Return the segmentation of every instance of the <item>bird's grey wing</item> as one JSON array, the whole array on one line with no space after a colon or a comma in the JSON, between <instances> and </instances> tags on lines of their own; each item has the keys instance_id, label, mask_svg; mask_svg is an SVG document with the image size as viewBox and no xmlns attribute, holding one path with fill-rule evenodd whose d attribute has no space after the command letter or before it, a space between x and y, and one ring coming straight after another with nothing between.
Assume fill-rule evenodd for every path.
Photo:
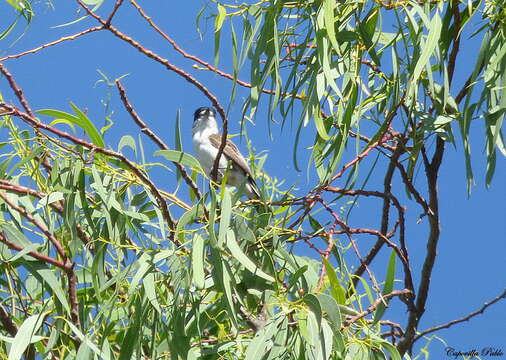
<instances>
[{"instance_id":1,"label":"bird's grey wing","mask_svg":"<svg viewBox=\"0 0 506 360\"><path fill-rule=\"evenodd\" d=\"M242 155L237 147L231 140L227 139L225 147L223 153L227 158L231 160L236 164L253 180L253 177L250 169L245 159ZM209 139L211 143L215 148L219 149L221 142L222 134L214 134L209 136Z\"/></svg>"}]
</instances>

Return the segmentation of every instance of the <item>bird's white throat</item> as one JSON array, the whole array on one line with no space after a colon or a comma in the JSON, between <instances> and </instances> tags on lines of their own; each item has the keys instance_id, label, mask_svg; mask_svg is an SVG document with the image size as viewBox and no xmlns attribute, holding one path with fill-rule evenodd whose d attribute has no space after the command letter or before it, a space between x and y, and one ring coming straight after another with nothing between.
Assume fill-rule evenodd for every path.
<instances>
[{"instance_id":1,"label":"bird's white throat","mask_svg":"<svg viewBox=\"0 0 506 360\"><path fill-rule=\"evenodd\" d=\"M196 121L192 129L194 142L197 138L198 140L207 142L210 135L218 134L219 131L216 119L212 116L207 116L207 118Z\"/></svg>"}]
</instances>

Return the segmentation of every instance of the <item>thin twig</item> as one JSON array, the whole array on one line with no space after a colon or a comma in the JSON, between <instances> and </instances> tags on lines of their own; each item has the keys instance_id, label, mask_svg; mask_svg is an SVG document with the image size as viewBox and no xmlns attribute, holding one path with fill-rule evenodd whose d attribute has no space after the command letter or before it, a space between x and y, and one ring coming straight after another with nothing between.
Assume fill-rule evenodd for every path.
<instances>
[{"instance_id":1,"label":"thin twig","mask_svg":"<svg viewBox=\"0 0 506 360\"><path fill-rule=\"evenodd\" d=\"M14 78L4 65L0 61L0 72L2 72L7 79L11 88L27 113L31 116L34 117L32 110L26 98L25 97L21 88L16 82ZM43 166L49 174L51 172L52 168L47 159L48 158L44 158L40 160ZM37 135L43 136L38 129L35 129Z\"/></svg>"},{"instance_id":2,"label":"thin twig","mask_svg":"<svg viewBox=\"0 0 506 360\"><path fill-rule=\"evenodd\" d=\"M215 95L214 95L201 83L191 75L171 63L152 51L144 47L138 42L132 38L118 30L114 25L110 25L105 28L117 37L126 42L148 57L164 65L168 69L176 73L195 86L208 98L217 110L224 121L226 121L226 114L224 108L219 102ZM91 16L101 23L105 27L107 22L104 20L91 10L80 0L76 0L79 5Z\"/></svg>"},{"instance_id":3,"label":"thin twig","mask_svg":"<svg viewBox=\"0 0 506 360\"><path fill-rule=\"evenodd\" d=\"M117 0L114 7L106 21L105 24L106 28L107 26L108 28L111 23L113 18L121 5L122 5L123 1L124 0Z\"/></svg>"},{"instance_id":4,"label":"thin twig","mask_svg":"<svg viewBox=\"0 0 506 360\"><path fill-rule=\"evenodd\" d=\"M335 175L330 179L329 184L342 176L345 172L345 171L359 162L368 155L371 150L379 146L383 143L388 141L395 137L395 135L388 135L382 134L380 139L371 144L363 151L352 160L348 163L344 165L342 169ZM396 114L399 107L403 102L401 100L390 112L384 121L387 123L386 129L388 130L390 124ZM324 187L318 191L321 192L324 188Z\"/></svg>"},{"instance_id":5,"label":"thin twig","mask_svg":"<svg viewBox=\"0 0 506 360\"><path fill-rule=\"evenodd\" d=\"M399 234L400 251L404 256L400 258L403 264L405 275L405 287L413 292L414 292L414 283L413 283L409 261L407 246L405 242L405 220L404 216L405 210L400 204L398 199L390 193L383 193L378 191L356 190L348 190L327 186L325 190L336 193L353 196L372 196L382 198L386 201L391 201L397 210L399 219L400 235ZM383 235L379 237L383 240ZM382 235L384 232L380 232Z\"/></svg>"},{"instance_id":6,"label":"thin twig","mask_svg":"<svg viewBox=\"0 0 506 360\"><path fill-rule=\"evenodd\" d=\"M0 72L2 72L7 79L7 82L8 80L10 86L15 93L18 99L27 113L31 116L34 117L32 110L29 105L21 89L17 84L12 75L2 63L0 63Z\"/></svg>"},{"instance_id":7,"label":"thin twig","mask_svg":"<svg viewBox=\"0 0 506 360\"><path fill-rule=\"evenodd\" d=\"M77 38L87 34L105 29L105 26L96 26L98 27L93 27L82 31L73 35L65 36L57 40L44 44L32 49L16 54L8 55L0 58L0 62L2 62L9 59L18 58L29 54L33 54L38 52L44 49L61 43L66 41L73 40Z\"/></svg>"},{"instance_id":8,"label":"thin twig","mask_svg":"<svg viewBox=\"0 0 506 360\"><path fill-rule=\"evenodd\" d=\"M405 139L401 138L396 145L396 149L392 155L383 181L384 187L383 193L391 193L391 183L394 173L395 168L394 164L400 156L403 150ZM380 251L384 243L384 242L379 236L377 240L364 259L364 264L360 264L354 274L353 283L356 287L358 280L365 270L365 265L369 265ZM389 224L390 202L390 198L384 198L383 205L380 232L383 234L387 232Z\"/></svg>"},{"instance_id":9,"label":"thin twig","mask_svg":"<svg viewBox=\"0 0 506 360\"><path fill-rule=\"evenodd\" d=\"M448 328L456 324L463 322L468 321L472 318L483 313L487 308L496 303L500 300L506 298L506 288L501 294L489 301L484 303L482 307L479 309L461 318L453 320L444 324L439 325L425 330L416 335L414 339L414 342L418 340L424 336L430 333L443 329Z\"/></svg>"},{"instance_id":10,"label":"thin twig","mask_svg":"<svg viewBox=\"0 0 506 360\"><path fill-rule=\"evenodd\" d=\"M427 215L430 211L429 207L426 201L421 195L415 187L404 167L400 162L396 161L395 164L399 171L402 179L405 185L409 192L413 195L415 199L421 206Z\"/></svg>"}]
</instances>

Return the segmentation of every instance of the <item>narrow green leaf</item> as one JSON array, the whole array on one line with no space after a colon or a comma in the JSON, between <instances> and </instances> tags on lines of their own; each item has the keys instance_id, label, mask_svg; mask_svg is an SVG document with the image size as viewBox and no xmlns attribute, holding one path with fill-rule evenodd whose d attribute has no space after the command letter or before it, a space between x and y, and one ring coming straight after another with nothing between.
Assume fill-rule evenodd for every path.
<instances>
[{"instance_id":1,"label":"narrow green leaf","mask_svg":"<svg viewBox=\"0 0 506 360\"><path fill-rule=\"evenodd\" d=\"M71 101L70 105L78 117L81 121L81 126L85 131L89 137L92 143L100 147L105 147L105 143L101 135L98 131L95 126L84 112L82 111L75 105Z\"/></svg>"},{"instance_id":2,"label":"narrow green leaf","mask_svg":"<svg viewBox=\"0 0 506 360\"><path fill-rule=\"evenodd\" d=\"M336 6L336 2L333 0L324 0L323 6L324 8L324 17L325 29L327 33L329 39L333 47L337 54L340 54L339 46L338 45L335 32L334 17L334 7Z\"/></svg>"},{"instance_id":3,"label":"narrow green leaf","mask_svg":"<svg viewBox=\"0 0 506 360\"><path fill-rule=\"evenodd\" d=\"M273 277L267 274L255 265L253 261L249 259L240 247L236 240L233 230L229 229L226 234L226 244L229 249L236 260L240 263L249 271L253 274L258 276L270 282L274 282L275 280Z\"/></svg>"},{"instance_id":4,"label":"narrow green leaf","mask_svg":"<svg viewBox=\"0 0 506 360\"><path fill-rule=\"evenodd\" d=\"M410 79L409 92L412 96L418 84L418 80L423 70L428 62L430 58L437 46L441 33L441 20L440 16L438 12L436 12L433 17L430 23L429 33L425 44L418 60L416 63L411 80Z\"/></svg>"},{"instance_id":5,"label":"narrow green leaf","mask_svg":"<svg viewBox=\"0 0 506 360\"><path fill-rule=\"evenodd\" d=\"M396 262L396 254L394 250L392 250L390 256L386 274L385 283L382 292L383 295L387 294L392 292L395 278ZM375 312L374 317L374 323L378 322L382 317L386 309L386 305L382 302L378 307Z\"/></svg>"},{"instance_id":6,"label":"narrow green leaf","mask_svg":"<svg viewBox=\"0 0 506 360\"><path fill-rule=\"evenodd\" d=\"M367 348L364 344L354 342L350 344L349 343L345 359L346 360L368 360L369 358L369 352Z\"/></svg>"},{"instance_id":7,"label":"narrow green leaf","mask_svg":"<svg viewBox=\"0 0 506 360\"><path fill-rule=\"evenodd\" d=\"M331 286L330 290L332 297L336 300L338 304L344 305L346 302L346 291L341 285L337 277L337 275L334 269L330 263L326 258L323 258L324 267Z\"/></svg>"},{"instance_id":8,"label":"narrow green leaf","mask_svg":"<svg viewBox=\"0 0 506 360\"><path fill-rule=\"evenodd\" d=\"M159 150L154 152L154 156L164 156L167 160L184 165L184 166L188 166L198 171L199 173L204 174L204 172L201 167L199 161L189 154L181 151L171 150Z\"/></svg>"},{"instance_id":9,"label":"narrow green leaf","mask_svg":"<svg viewBox=\"0 0 506 360\"><path fill-rule=\"evenodd\" d=\"M220 247L226 242L225 238L230 226L230 222L232 211L231 196L229 188L222 189L223 199L221 202L221 214L219 226L218 239L218 243Z\"/></svg>"},{"instance_id":10,"label":"narrow green leaf","mask_svg":"<svg viewBox=\"0 0 506 360\"><path fill-rule=\"evenodd\" d=\"M226 9L222 5L218 3L217 8L218 6L218 13L215 20L215 32L216 32L220 31L224 21L227 15Z\"/></svg>"},{"instance_id":11,"label":"narrow green leaf","mask_svg":"<svg viewBox=\"0 0 506 360\"><path fill-rule=\"evenodd\" d=\"M102 353L94 343L86 336L70 321L64 318L62 319L81 342L86 342L87 346L97 355L101 357Z\"/></svg>"},{"instance_id":12,"label":"narrow green leaf","mask_svg":"<svg viewBox=\"0 0 506 360\"><path fill-rule=\"evenodd\" d=\"M280 318L278 318L277 321L271 321L267 323L264 327L257 332L255 336L249 344L246 350L245 356L245 360L255 360L262 359L265 354L269 349L268 347L271 343L274 333L277 332L277 326Z\"/></svg>"},{"instance_id":13,"label":"narrow green leaf","mask_svg":"<svg viewBox=\"0 0 506 360\"><path fill-rule=\"evenodd\" d=\"M64 199L63 193L58 191L48 194L39 200L36 206L36 209L40 209L44 207L46 207L53 203Z\"/></svg>"},{"instance_id":14,"label":"narrow green leaf","mask_svg":"<svg viewBox=\"0 0 506 360\"><path fill-rule=\"evenodd\" d=\"M204 248L205 243L204 239L199 234L195 234L193 238L192 255L192 271L193 281L198 289L203 289L205 285L204 258L204 252L205 246Z\"/></svg>"},{"instance_id":15,"label":"narrow green leaf","mask_svg":"<svg viewBox=\"0 0 506 360\"><path fill-rule=\"evenodd\" d=\"M231 320L235 329L238 329L238 324L233 297L233 286L236 287L233 274L230 268L228 263L224 261L221 262L222 270L222 284L226 300L227 308L228 313Z\"/></svg>"},{"instance_id":16,"label":"narrow green leaf","mask_svg":"<svg viewBox=\"0 0 506 360\"><path fill-rule=\"evenodd\" d=\"M24 265L31 274L41 282L43 281L49 285L53 295L58 299L63 306L67 313L70 313L70 307L68 303L66 294L63 289L56 275L55 271L40 263L34 262L26 262Z\"/></svg>"},{"instance_id":17,"label":"narrow green leaf","mask_svg":"<svg viewBox=\"0 0 506 360\"><path fill-rule=\"evenodd\" d=\"M267 360L277 360L281 358L283 354L289 351L286 344L288 337L288 318L283 314L282 318L280 319L278 328L276 330L275 338L274 338L272 347L269 353Z\"/></svg>"},{"instance_id":18,"label":"narrow green leaf","mask_svg":"<svg viewBox=\"0 0 506 360\"><path fill-rule=\"evenodd\" d=\"M136 155L137 153L137 149L136 145L135 140L132 136L128 135L124 135L120 140L118 144L118 151L121 153L124 147L128 147L132 149Z\"/></svg>"},{"instance_id":19,"label":"narrow green leaf","mask_svg":"<svg viewBox=\"0 0 506 360\"><path fill-rule=\"evenodd\" d=\"M332 326L334 332L339 332L341 329L342 320L341 322L341 312L336 300L332 297L325 294L316 294L317 297L320 304L322 310L326 313L329 320Z\"/></svg>"},{"instance_id":20,"label":"narrow green leaf","mask_svg":"<svg viewBox=\"0 0 506 360\"><path fill-rule=\"evenodd\" d=\"M69 121L69 122L78 126L83 129L90 139L93 144L102 147L106 147L102 137L94 125L84 113L76 106L71 102L70 105L76 114L77 116L62 111L51 109L41 109L36 112L42 115L49 116L58 119L58 122L62 122L62 119Z\"/></svg>"},{"instance_id":21,"label":"narrow green leaf","mask_svg":"<svg viewBox=\"0 0 506 360\"><path fill-rule=\"evenodd\" d=\"M141 304L137 301L135 308L134 314L134 318L130 320L130 323L122 342L120 349L119 360L131 360L134 352L141 340L141 332L140 332L144 317Z\"/></svg>"},{"instance_id":22,"label":"narrow green leaf","mask_svg":"<svg viewBox=\"0 0 506 360\"><path fill-rule=\"evenodd\" d=\"M144 277L143 282L143 286L147 297L149 301L152 305L158 312L160 314L162 313L157 294L157 288L155 282L155 275L152 271Z\"/></svg>"},{"instance_id":23,"label":"narrow green leaf","mask_svg":"<svg viewBox=\"0 0 506 360\"><path fill-rule=\"evenodd\" d=\"M292 288L303 275L307 270L309 266L305 265L301 267L296 271L296 272L290 275L288 286L288 290L292 289Z\"/></svg>"},{"instance_id":24,"label":"narrow green leaf","mask_svg":"<svg viewBox=\"0 0 506 360\"><path fill-rule=\"evenodd\" d=\"M392 360L402 360L402 359L396 347L386 341L381 343L384 348L389 352Z\"/></svg>"},{"instance_id":25,"label":"narrow green leaf","mask_svg":"<svg viewBox=\"0 0 506 360\"><path fill-rule=\"evenodd\" d=\"M311 310L311 312L315 315L315 319L316 319L318 323L318 327L320 327L321 323L322 315L322 311L320 303L318 299L318 297L313 294L308 294L304 296L303 300L308 306Z\"/></svg>"},{"instance_id":26,"label":"narrow green leaf","mask_svg":"<svg viewBox=\"0 0 506 360\"><path fill-rule=\"evenodd\" d=\"M316 127L318 133L321 138L326 141L330 139L330 138L328 134L324 123L324 120L320 112L321 111L316 110L313 114Z\"/></svg>"},{"instance_id":27,"label":"narrow green leaf","mask_svg":"<svg viewBox=\"0 0 506 360\"><path fill-rule=\"evenodd\" d=\"M8 360L18 360L22 358L23 353L27 348L29 344L35 342L40 341L42 337L34 335L43 323L44 319L49 312L39 313L41 314L32 315L25 319L22 325L19 327L11 345L9 353Z\"/></svg>"},{"instance_id":28,"label":"narrow green leaf","mask_svg":"<svg viewBox=\"0 0 506 360\"><path fill-rule=\"evenodd\" d=\"M9 33L13 30L17 23L19 19L19 16L17 16L13 22L2 32L0 32L0 40L1 40L8 36Z\"/></svg>"}]
</instances>

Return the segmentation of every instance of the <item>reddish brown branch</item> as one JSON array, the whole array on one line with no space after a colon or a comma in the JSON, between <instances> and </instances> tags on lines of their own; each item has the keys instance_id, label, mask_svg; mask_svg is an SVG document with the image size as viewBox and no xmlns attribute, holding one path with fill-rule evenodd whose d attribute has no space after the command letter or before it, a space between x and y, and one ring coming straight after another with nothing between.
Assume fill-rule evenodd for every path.
<instances>
[{"instance_id":1,"label":"reddish brown branch","mask_svg":"<svg viewBox=\"0 0 506 360\"><path fill-rule=\"evenodd\" d=\"M340 226L344 233L349 234L369 234L374 235L383 240L388 246L392 248L403 264L404 269L405 273L406 281L410 286L414 286L411 279L411 273L408 260L404 253L400 250L398 246L394 243L383 233L376 230L364 228L359 228L355 229L351 228L343 221L339 217L324 201L320 199L320 201L323 206L331 215L336 223ZM372 278L372 273L369 272L370 277ZM338 231L334 231L334 233L341 233ZM358 253L358 248L354 250ZM364 264L366 268L368 264ZM363 264L362 260L361 263Z\"/></svg>"},{"instance_id":2,"label":"reddish brown branch","mask_svg":"<svg viewBox=\"0 0 506 360\"><path fill-rule=\"evenodd\" d=\"M394 164L397 162L403 150L405 140L401 138L398 143L394 152L391 157L389 165L383 181L384 187L383 193L387 194L391 193L391 183L395 168ZM359 278L365 270L365 265L369 265L380 251L384 243L384 242L379 236L378 239L364 259L364 264L360 264L354 274L353 283L356 285ZM383 234L387 232L389 224L390 203L390 199L384 197L383 204L380 233Z\"/></svg>"},{"instance_id":3,"label":"reddish brown branch","mask_svg":"<svg viewBox=\"0 0 506 360\"><path fill-rule=\"evenodd\" d=\"M11 88L22 105L25 110L30 116L34 117L33 113L25 97L21 88L17 84L13 76L9 72L5 66L0 62L0 72L2 72L7 79ZM41 159L37 158L35 159L39 160L48 173L51 173L52 167L46 158ZM37 129L36 130L37 135L41 135Z\"/></svg>"},{"instance_id":4,"label":"reddish brown branch","mask_svg":"<svg viewBox=\"0 0 506 360\"><path fill-rule=\"evenodd\" d=\"M48 238L55 248L60 257L65 260L68 258L61 244L45 225L39 221L25 210L25 209L17 205L9 199L9 198L4 192L0 192L0 198L11 208L17 211L21 215L33 224Z\"/></svg>"},{"instance_id":5,"label":"reddish brown branch","mask_svg":"<svg viewBox=\"0 0 506 360\"><path fill-rule=\"evenodd\" d=\"M33 113L21 89L17 84L12 75L2 63L0 63L0 70L6 78L9 83L10 86L16 95L18 99L27 113L31 116L34 117Z\"/></svg>"},{"instance_id":6,"label":"reddish brown branch","mask_svg":"<svg viewBox=\"0 0 506 360\"><path fill-rule=\"evenodd\" d=\"M367 143L371 143L371 139L364 135L355 133L351 130L349 130L348 133L350 136L358 138L363 141ZM390 151L393 152L395 151L396 147L388 144L387 143L383 143L379 145L381 146L381 147ZM324 117L328 117L328 115L324 114Z\"/></svg>"},{"instance_id":7,"label":"reddish brown branch","mask_svg":"<svg viewBox=\"0 0 506 360\"><path fill-rule=\"evenodd\" d=\"M10 316L2 305L0 305L0 322L5 330L14 338L17 333L17 329L18 331L16 324L12 321L11 316ZM1 232L0 234L0 242L1 240Z\"/></svg>"},{"instance_id":8,"label":"reddish brown branch","mask_svg":"<svg viewBox=\"0 0 506 360\"><path fill-rule=\"evenodd\" d=\"M169 150L169 148L146 124L140 117L135 110L127 98L125 89L119 80L116 80L116 84L122 101L129 114L130 114L135 123L140 127L141 131L151 139L161 149L165 150ZM196 196L200 199L202 195L200 193L196 184L191 178L187 172L183 165L177 162L172 163L177 167L186 183L187 183L194 192Z\"/></svg>"},{"instance_id":9,"label":"reddish brown branch","mask_svg":"<svg viewBox=\"0 0 506 360\"><path fill-rule=\"evenodd\" d=\"M32 49L16 54L5 56L0 58L0 62L2 62L9 59L18 58L29 54L33 54L38 52L44 49L61 43L69 40L73 40L84 35L97 31L106 29L104 26L98 26L87 29L75 34L63 37L57 40L44 44Z\"/></svg>"},{"instance_id":10,"label":"reddish brown branch","mask_svg":"<svg viewBox=\"0 0 506 360\"><path fill-rule=\"evenodd\" d=\"M208 98L220 114L224 122L226 121L226 114L224 109L219 102L215 95L212 94L206 87L190 74L175 66L167 60L150 50L144 47L138 42L120 31L112 25L107 26L107 22L92 11L80 0L76 0L79 5L91 16L101 23L108 30L115 36L128 43L149 58L163 65L168 69L176 73L195 86Z\"/></svg>"},{"instance_id":11,"label":"reddish brown branch","mask_svg":"<svg viewBox=\"0 0 506 360\"><path fill-rule=\"evenodd\" d=\"M79 317L79 306L77 298L77 278L73 268L73 264L71 260L67 258L64 262L57 260L36 251L31 251L26 254L47 264L51 264L59 268L65 272L67 276L69 284L69 294L71 317L74 324L81 329ZM4 233L0 231L0 242L5 244L11 249L18 251L24 251L23 247L8 240ZM14 330L14 335L17 331L15 325L13 327L3 319L3 308L0 308L0 321L9 332Z\"/></svg>"},{"instance_id":12,"label":"reddish brown branch","mask_svg":"<svg viewBox=\"0 0 506 360\"><path fill-rule=\"evenodd\" d=\"M346 171L348 169L353 166L359 162L368 155L371 150L390 140L396 136L395 134L390 134L388 135L382 134L380 139L371 144L363 151L352 160L348 163L344 165L342 169L337 174L333 176L329 183L329 184L342 176ZM387 124L385 132L389 129L390 124L397 112L398 107L402 104L401 100L388 115L385 120ZM320 192L325 188L323 187L319 192Z\"/></svg>"},{"instance_id":13,"label":"reddish brown branch","mask_svg":"<svg viewBox=\"0 0 506 360\"><path fill-rule=\"evenodd\" d=\"M506 288L501 294L489 301L484 303L482 307L479 309L461 318L453 320L447 323L436 326L425 330L421 332L415 336L414 341L416 341L426 335L433 332L443 329L448 328L456 324L468 321L472 318L478 315L483 314L486 309L500 300L506 298Z\"/></svg>"},{"instance_id":14,"label":"reddish brown branch","mask_svg":"<svg viewBox=\"0 0 506 360\"><path fill-rule=\"evenodd\" d=\"M111 23L113 18L121 5L122 5L123 1L124 0L117 0L114 7L106 21L104 25L104 26L109 27L109 26Z\"/></svg>"},{"instance_id":15,"label":"reddish brown branch","mask_svg":"<svg viewBox=\"0 0 506 360\"><path fill-rule=\"evenodd\" d=\"M414 196L415 200L415 201L419 203L423 209L425 214L428 214L430 210L428 205L426 201L421 195L415 187L404 167L402 164L397 161L396 162L395 164L399 171L402 179L406 187L410 193Z\"/></svg>"},{"instance_id":16,"label":"reddish brown branch","mask_svg":"<svg viewBox=\"0 0 506 360\"><path fill-rule=\"evenodd\" d=\"M390 193L384 193L376 191L356 190L348 190L327 186L325 190L328 191L345 195L354 196L372 196L382 198L386 201L391 201L394 205L398 212L400 233L399 238L400 248L400 252L404 256L400 257L403 264L405 275L405 287L413 292L414 292L414 284L412 278L407 247L405 241L405 220L404 215L405 209L400 204L397 198ZM382 235L387 232L385 227L382 231L378 233L378 237L385 242L385 238L389 237ZM372 233L369 229L367 233ZM367 265L365 262L363 266Z\"/></svg>"},{"instance_id":17,"label":"reddish brown branch","mask_svg":"<svg viewBox=\"0 0 506 360\"><path fill-rule=\"evenodd\" d=\"M67 271L65 263L48 256L40 253L36 251L31 251L26 254L47 264L51 264L63 270L63 271ZM5 244L8 247L13 250L19 251L23 251L24 249L23 247L14 243L7 239L4 233L0 232L0 242Z\"/></svg>"},{"instance_id":18,"label":"reddish brown branch","mask_svg":"<svg viewBox=\"0 0 506 360\"><path fill-rule=\"evenodd\" d=\"M77 294L77 277L71 266L71 270L67 272L67 278L69 286L68 293L69 293L69 297L71 313L71 318L74 325L81 329L81 325L79 315L79 304Z\"/></svg>"}]
</instances>

